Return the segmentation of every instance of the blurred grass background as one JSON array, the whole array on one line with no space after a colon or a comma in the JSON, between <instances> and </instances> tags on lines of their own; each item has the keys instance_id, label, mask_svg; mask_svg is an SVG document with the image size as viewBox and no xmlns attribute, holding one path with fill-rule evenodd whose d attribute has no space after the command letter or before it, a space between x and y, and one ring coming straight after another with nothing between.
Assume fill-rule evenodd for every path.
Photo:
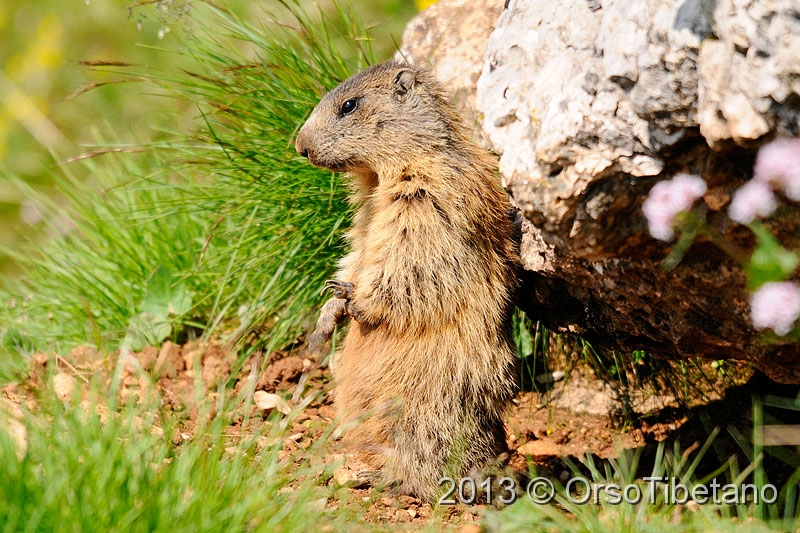
<instances>
[{"instance_id":1,"label":"blurred grass background","mask_svg":"<svg viewBox=\"0 0 800 533\"><path fill-rule=\"evenodd\" d=\"M176 111L183 115L187 126L195 110L189 102L163 99L149 93L153 89L139 84L119 83L121 76L95 69L84 63L103 62L122 62L161 72L177 71L187 66L187 56L169 52L181 46L177 29L184 26L191 28L191 0L178 1L166 0L128 2L101 0L70 1L44 0L35 2L4 0L0 5L0 152L0 223L0 272L13 273L13 263L2 249L16 249L42 219L36 207L24 193L7 178L14 175L36 190L55 195L53 172L59 161L93 150L100 141L105 148L112 138L116 146L130 146L164 139L161 130L181 128L175 122ZM419 10L434 2L423 0L358 0L350 3L364 25L379 27L374 45L377 58L387 58L400 41L405 23ZM231 0L223 4L245 20L256 21L265 17L266 12L281 14L286 12L277 0L254 2ZM319 12L330 13L336 8L326 0L318 4ZM313 12L318 6L309 2L305 8ZM169 112L159 112L161 106L170 106Z\"/></svg>"}]
</instances>

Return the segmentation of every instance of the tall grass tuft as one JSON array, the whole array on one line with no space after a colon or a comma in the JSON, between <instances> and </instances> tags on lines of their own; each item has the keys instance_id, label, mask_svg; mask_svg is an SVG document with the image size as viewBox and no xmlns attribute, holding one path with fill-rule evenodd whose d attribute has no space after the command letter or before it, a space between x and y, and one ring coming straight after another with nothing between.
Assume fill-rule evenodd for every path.
<instances>
[{"instance_id":1,"label":"tall grass tuft","mask_svg":"<svg viewBox=\"0 0 800 533\"><path fill-rule=\"evenodd\" d=\"M347 192L331 172L315 169L293 151L293 136L321 95L354 72L374 61L367 32L349 10L337 5L334 17L324 18L304 12L298 3L285 3L279 17L266 14L259 20L247 21L211 4L195 4L180 51L189 66L182 72L160 72L142 67L107 66L134 81L150 84L152 91L177 100L179 109L189 103L197 110L190 126L165 133L142 154L117 154L86 158L57 168L61 197L54 201L25 188L24 192L39 204L45 220L42 236L21 252L9 251L25 273L20 279L2 279L1 347L13 355L89 342L109 351L123 344L131 348L184 334L186 325L234 341L247 341L248 350L278 348L296 339L309 324L319 301L322 281L331 275L342 247L341 237L349 219ZM95 180L87 184L70 176L76 164L85 166Z\"/></svg>"},{"instance_id":2,"label":"tall grass tuft","mask_svg":"<svg viewBox=\"0 0 800 533\"><path fill-rule=\"evenodd\" d=\"M315 21L296 4L286 4L291 20L279 23L270 14L257 27L219 9L214 12L217 22L212 34L195 33L187 48L198 68L169 83L175 97L197 99L202 128L197 129L189 150L178 147L175 154L197 170L207 172L206 185L193 191L197 202L215 214L214 231L221 243L214 256L201 258L200 269L209 280L217 280L217 288L204 294L198 302L207 306L215 324L231 316L231 310L239 307L240 331L256 324L269 324L270 336L249 344L254 349L264 342L271 350L299 335L310 312L320 300L319 292L323 281L331 275L342 248L341 236L349 218L347 191L331 172L313 168L294 151L294 135L321 96L348 76L374 62L367 33L360 27L353 13L340 6L334 18ZM253 48L246 54L241 52L241 41Z\"/></svg>"},{"instance_id":3,"label":"tall grass tuft","mask_svg":"<svg viewBox=\"0 0 800 533\"><path fill-rule=\"evenodd\" d=\"M183 191L164 187L150 178L160 173L160 158L153 154L140 154L97 161L89 159L81 163L94 177L89 183L73 176L69 164L64 164L54 173L60 196L50 198L31 189L18 180L14 183L35 201L44 221L37 236L22 250L5 250L25 271L20 277L2 279L3 293L2 319L3 348L13 353L93 342L101 349L110 349L123 338L144 297L147 281L160 266L176 273L188 273L193 269L207 233L208 223L203 215L183 209L180 203L188 201Z\"/></svg>"}]
</instances>

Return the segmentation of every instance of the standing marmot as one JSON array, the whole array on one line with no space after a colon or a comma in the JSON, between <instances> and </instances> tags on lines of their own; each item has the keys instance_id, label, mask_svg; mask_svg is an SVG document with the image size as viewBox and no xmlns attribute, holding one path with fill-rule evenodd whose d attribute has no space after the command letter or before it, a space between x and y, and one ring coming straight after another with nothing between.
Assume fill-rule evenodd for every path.
<instances>
[{"instance_id":1,"label":"standing marmot","mask_svg":"<svg viewBox=\"0 0 800 533\"><path fill-rule=\"evenodd\" d=\"M512 307L511 296L516 285L517 254L508 198L496 182L494 160L466 137L465 128L438 82L423 68L391 61L361 71L324 96L296 137L296 150L316 166L351 173L355 179L353 202L359 205L349 235L353 250L341 260L338 280L327 284L336 294L325 306L310 344L318 345L330 335L335 321L346 315L353 318L341 349L333 357L337 409L347 418L361 420L348 435L361 446L368 464L383 463L383 480L406 492L430 501L436 497L440 476L470 476L495 463L506 448L502 415L516 388L515 359L510 333Z\"/></svg>"}]
</instances>

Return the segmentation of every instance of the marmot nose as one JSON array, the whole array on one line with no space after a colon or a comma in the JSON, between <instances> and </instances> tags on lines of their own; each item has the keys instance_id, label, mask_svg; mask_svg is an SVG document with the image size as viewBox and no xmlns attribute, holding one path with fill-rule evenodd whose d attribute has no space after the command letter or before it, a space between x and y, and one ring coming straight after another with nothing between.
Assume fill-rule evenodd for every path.
<instances>
[{"instance_id":1,"label":"marmot nose","mask_svg":"<svg viewBox=\"0 0 800 533\"><path fill-rule=\"evenodd\" d=\"M302 133L297 137L295 146L297 153L306 158L309 156L309 151L304 141L304 137Z\"/></svg>"}]
</instances>

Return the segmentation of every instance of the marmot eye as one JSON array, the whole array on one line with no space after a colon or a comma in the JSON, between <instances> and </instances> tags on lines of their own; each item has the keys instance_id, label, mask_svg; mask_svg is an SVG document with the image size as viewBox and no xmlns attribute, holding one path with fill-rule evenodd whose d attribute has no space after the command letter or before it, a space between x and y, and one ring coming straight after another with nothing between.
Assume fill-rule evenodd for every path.
<instances>
[{"instance_id":1,"label":"marmot eye","mask_svg":"<svg viewBox=\"0 0 800 533\"><path fill-rule=\"evenodd\" d=\"M357 109L358 105L358 98L353 98L345 101L342 105L339 113L343 116L351 113Z\"/></svg>"}]
</instances>

